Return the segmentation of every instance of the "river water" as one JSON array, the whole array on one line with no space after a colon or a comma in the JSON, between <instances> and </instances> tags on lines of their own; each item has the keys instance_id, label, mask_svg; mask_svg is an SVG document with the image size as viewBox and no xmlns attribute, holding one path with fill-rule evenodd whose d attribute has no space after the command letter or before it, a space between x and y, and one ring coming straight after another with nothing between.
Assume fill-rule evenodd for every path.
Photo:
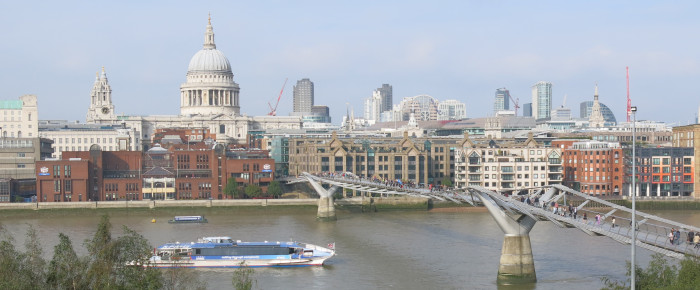
<instances>
[{"instance_id":1,"label":"river water","mask_svg":"<svg viewBox=\"0 0 700 290\"><path fill-rule=\"evenodd\" d=\"M48 260L51 256L60 231L69 235L79 254L86 254L81 242L92 236L103 212L109 214L113 225L112 236L120 235L123 224L144 235L155 246L172 241L189 242L203 236L227 236L246 241L275 240L294 240L322 245L335 241L338 255L321 267L283 268L258 268L254 270L258 289L560 289L599 289L603 285L600 278L606 276L616 280L625 280L625 262L630 256L630 247L604 237L591 237L578 230L559 228L548 222L538 222L530 234L538 282L533 285L497 287L496 277L503 238L503 234L489 214L485 212L392 211L364 213L339 210L337 222L320 222L316 220L316 209L312 207L288 208L267 207L263 208L201 208L148 210L140 209L101 211L90 210L17 212L0 211L0 220L4 228L15 236L18 243L22 243L28 224L34 225L38 232ZM191 269L197 272L210 289L230 289L233 269ZM700 222L700 211L656 211L651 213L680 222L698 226ZM167 224L174 215L206 215L209 224ZM646 266L652 253L647 250L637 248L638 264Z\"/></svg>"}]
</instances>

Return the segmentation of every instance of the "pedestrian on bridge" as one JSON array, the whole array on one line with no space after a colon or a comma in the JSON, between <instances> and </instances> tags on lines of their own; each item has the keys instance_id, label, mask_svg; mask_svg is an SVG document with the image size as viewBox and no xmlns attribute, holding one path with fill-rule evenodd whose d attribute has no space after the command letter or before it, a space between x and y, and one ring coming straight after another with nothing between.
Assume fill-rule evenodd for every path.
<instances>
[{"instance_id":1,"label":"pedestrian on bridge","mask_svg":"<svg viewBox=\"0 0 700 290\"><path fill-rule=\"evenodd\" d=\"M693 241L695 234L692 230L688 232L687 237L687 241L689 244L693 244Z\"/></svg>"},{"instance_id":2,"label":"pedestrian on bridge","mask_svg":"<svg viewBox=\"0 0 700 290\"><path fill-rule=\"evenodd\" d=\"M596 225L599 226L600 226L601 218L600 214L598 214L595 216L596 220Z\"/></svg>"},{"instance_id":3,"label":"pedestrian on bridge","mask_svg":"<svg viewBox=\"0 0 700 290\"><path fill-rule=\"evenodd\" d=\"M675 229L673 228L671 228L671 230L668 236L669 238L670 243L673 244L674 242L674 237Z\"/></svg>"},{"instance_id":4,"label":"pedestrian on bridge","mask_svg":"<svg viewBox=\"0 0 700 290\"><path fill-rule=\"evenodd\" d=\"M613 228L615 228L616 224L616 220L615 216L612 217L611 226Z\"/></svg>"}]
</instances>

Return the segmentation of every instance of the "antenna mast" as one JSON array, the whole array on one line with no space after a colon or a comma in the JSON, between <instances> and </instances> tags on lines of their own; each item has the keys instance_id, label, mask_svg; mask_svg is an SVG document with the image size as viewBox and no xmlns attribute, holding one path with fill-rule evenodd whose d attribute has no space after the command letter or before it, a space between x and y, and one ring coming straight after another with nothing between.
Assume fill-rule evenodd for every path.
<instances>
[{"instance_id":1,"label":"antenna mast","mask_svg":"<svg viewBox=\"0 0 700 290\"><path fill-rule=\"evenodd\" d=\"M632 111L631 113L631 102L629 90L629 69L630 68L626 67L626 79L627 97L627 109L626 113L627 117L627 121L629 124Z\"/></svg>"}]
</instances>

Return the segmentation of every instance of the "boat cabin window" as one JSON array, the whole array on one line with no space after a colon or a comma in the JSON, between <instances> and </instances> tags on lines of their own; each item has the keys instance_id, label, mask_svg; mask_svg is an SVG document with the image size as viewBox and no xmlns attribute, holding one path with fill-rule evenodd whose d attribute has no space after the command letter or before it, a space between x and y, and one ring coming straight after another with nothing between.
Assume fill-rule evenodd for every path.
<instances>
[{"instance_id":1,"label":"boat cabin window","mask_svg":"<svg viewBox=\"0 0 700 290\"><path fill-rule=\"evenodd\" d=\"M200 255L201 253L201 249L195 249L195 253L196 255Z\"/></svg>"}]
</instances>

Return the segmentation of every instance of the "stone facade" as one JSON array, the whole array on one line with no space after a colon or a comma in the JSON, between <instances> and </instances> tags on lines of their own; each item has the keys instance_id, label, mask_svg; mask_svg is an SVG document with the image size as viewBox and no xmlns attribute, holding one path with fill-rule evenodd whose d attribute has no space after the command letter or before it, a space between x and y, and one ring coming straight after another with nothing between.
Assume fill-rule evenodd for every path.
<instances>
[{"instance_id":1,"label":"stone facade","mask_svg":"<svg viewBox=\"0 0 700 290\"><path fill-rule=\"evenodd\" d=\"M37 96L33 95L23 95L17 100L0 100L0 136L4 138L10 137L25 138L33 138L38 137L38 109Z\"/></svg>"},{"instance_id":2,"label":"stone facade","mask_svg":"<svg viewBox=\"0 0 700 290\"><path fill-rule=\"evenodd\" d=\"M351 172L359 176L372 177L393 181L400 180L404 183L411 182L418 184L441 184L443 178L453 179L454 170L453 164L454 150L460 139L409 138L407 132L400 138L378 137L344 138L333 132L331 138L294 138L289 140L289 175L299 175L304 172L314 173L327 172Z\"/></svg>"}]
</instances>

